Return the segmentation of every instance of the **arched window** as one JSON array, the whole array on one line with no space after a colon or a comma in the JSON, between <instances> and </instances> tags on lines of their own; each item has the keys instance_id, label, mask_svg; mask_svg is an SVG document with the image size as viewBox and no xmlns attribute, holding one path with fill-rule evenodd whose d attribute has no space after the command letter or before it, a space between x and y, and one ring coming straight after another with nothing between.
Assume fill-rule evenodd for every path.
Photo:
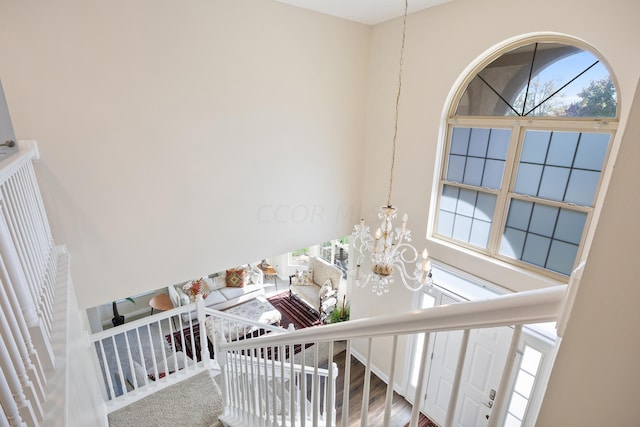
<instances>
[{"instance_id":1,"label":"arched window","mask_svg":"<svg viewBox=\"0 0 640 427\"><path fill-rule=\"evenodd\" d=\"M439 184L439 196L435 219L434 236L498 259L558 277L569 275L579 259L595 207L600 200L599 193L603 172L617 125L617 93L608 69L594 54L578 47L562 43L539 41L516 47L502 54L468 79L451 106Z\"/></svg>"}]
</instances>

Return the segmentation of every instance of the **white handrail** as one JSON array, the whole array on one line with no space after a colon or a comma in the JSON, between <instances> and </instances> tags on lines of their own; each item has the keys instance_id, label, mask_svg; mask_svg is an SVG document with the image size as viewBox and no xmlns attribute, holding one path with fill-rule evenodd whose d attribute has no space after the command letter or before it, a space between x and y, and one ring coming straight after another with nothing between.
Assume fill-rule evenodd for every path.
<instances>
[{"instance_id":1,"label":"white handrail","mask_svg":"<svg viewBox=\"0 0 640 427\"><path fill-rule=\"evenodd\" d=\"M556 321L560 312L567 286L561 285L548 288L500 296L490 300L465 302L431 308L427 310L418 310L398 315L388 315L327 325L320 328L311 328L295 331L285 335L275 336L262 336L245 343L237 342L220 344L220 350L240 350L258 346L270 346L296 344L302 342L319 342L339 339L344 340L358 338L410 334L420 332L433 332L494 327L521 324L529 324Z\"/></svg>"}]
</instances>

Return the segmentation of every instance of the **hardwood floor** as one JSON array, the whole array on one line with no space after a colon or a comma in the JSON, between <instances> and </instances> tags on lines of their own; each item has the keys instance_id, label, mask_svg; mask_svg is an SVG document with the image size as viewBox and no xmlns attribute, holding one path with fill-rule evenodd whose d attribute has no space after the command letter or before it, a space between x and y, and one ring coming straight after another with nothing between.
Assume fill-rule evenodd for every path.
<instances>
[{"instance_id":1,"label":"hardwood floor","mask_svg":"<svg viewBox=\"0 0 640 427\"><path fill-rule=\"evenodd\" d=\"M352 356L351 361L350 401L349 408L348 427L361 425L361 404L363 393L365 366ZM371 372L368 417L366 426L382 426L387 385L373 373ZM390 426L395 427L402 427L410 420L412 407L404 398L394 392L392 406ZM333 356L340 373L336 383L337 393L336 392L337 426L342 426L342 406L344 383L345 351Z\"/></svg>"}]
</instances>

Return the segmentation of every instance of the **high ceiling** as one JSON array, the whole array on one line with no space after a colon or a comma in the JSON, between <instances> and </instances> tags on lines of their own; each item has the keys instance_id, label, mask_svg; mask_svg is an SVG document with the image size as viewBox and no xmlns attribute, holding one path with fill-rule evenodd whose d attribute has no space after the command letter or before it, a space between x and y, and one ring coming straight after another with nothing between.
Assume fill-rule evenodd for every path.
<instances>
[{"instance_id":1,"label":"high ceiling","mask_svg":"<svg viewBox=\"0 0 640 427\"><path fill-rule=\"evenodd\" d=\"M374 25L403 15L404 11L404 0L276 0L284 3L303 8L361 23L370 25ZM447 2L452 0L409 0L409 5L408 12L411 13Z\"/></svg>"}]
</instances>

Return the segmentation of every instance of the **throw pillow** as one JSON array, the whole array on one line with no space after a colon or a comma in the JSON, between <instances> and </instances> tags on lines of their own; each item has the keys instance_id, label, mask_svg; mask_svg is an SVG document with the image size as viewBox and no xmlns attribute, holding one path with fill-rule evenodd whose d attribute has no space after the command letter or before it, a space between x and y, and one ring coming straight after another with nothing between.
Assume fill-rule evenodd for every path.
<instances>
[{"instance_id":1,"label":"throw pillow","mask_svg":"<svg viewBox=\"0 0 640 427\"><path fill-rule=\"evenodd\" d=\"M297 270L292 282L294 284L300 286L308 286L314 284L313 279L313 270L305 270L299 271Z\"/></svg>"},{"instance_id":2,"label":"throw pillow","mask_svg":"<svg viewBox=\"0 0 640 427\"><path fill-rule=\"evenodd\" d=\"M205 300L210 292L208 285L201 279L197 279L199 280L194 280L186 283L182 288L184 293L188 295L191 302L195 301L198 294L202 295Z\"/></svg>"},{"instance_id":3,"label":"throw pillow","mask_svg":"<svg viewBox=\"0 0 640 427\"><path fill-rule=\"evenodd\" d=\"M225 282L227 287L234 287L239 288L244 287L245 281L245 271L242 267L237 269L230 269L226 270L226 275Z\"/></svg>"},{"instance_id":4,"label":"throw pillow","mask_svg":"<svg viewBox=\"0 0 640 427\"><path fill-rule=\"evenodd\" d=\"M321 300L325 298L325 297L329 292L333 290L330 279L327 279L321 287L319 292L319 296Z\"/></svg>"}]
</instances>

